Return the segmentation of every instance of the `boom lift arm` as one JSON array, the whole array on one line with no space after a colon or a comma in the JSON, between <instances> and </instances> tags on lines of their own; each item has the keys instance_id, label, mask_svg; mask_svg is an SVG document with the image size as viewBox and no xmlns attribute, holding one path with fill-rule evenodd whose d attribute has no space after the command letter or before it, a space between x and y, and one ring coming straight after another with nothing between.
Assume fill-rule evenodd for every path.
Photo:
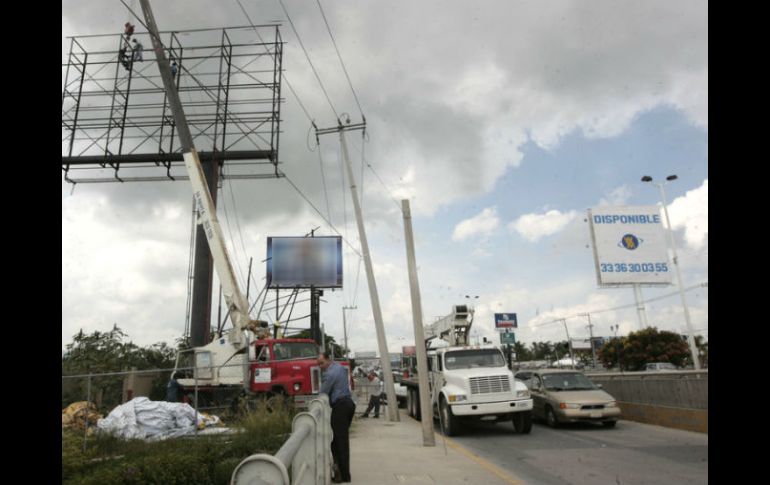
<instances>
[{"instance_id":1,"label":"boom lift arm","mask_svg":"<svg viewBox=\"0 0 770 485\"><path fill-rule=\"evenodd\" d=\"M439 338L448 342L451 346L468 345L468 337L472 323L474 310L464 305L455 305L451 314L448 315L425 327L426 348L428 342L434 338Z\"/></svg>"},{"instance_id":2,"label":"boom lift arm","mask_svg":"<svg viewBox=\"0 0 770 485\"><path fill-rule=\"evenodd\" d=\"M235 329L229 334L229 341L239 349L249 344L244 339L244 331L253 331L256 335L258 330L267 331L259 327L258 321L250 319L248 302L238 286L224 240L223 234L217 217L215 207L202 168L173 79L173 75L160 40L156 23L148 0L140 0L141 5L152 43L159 70L174 118L183 154L185 164L193 190L194 198L198 208L198 221L203 227L219 279L222 285L222 291Z\"/></svg>"}]
</instances>

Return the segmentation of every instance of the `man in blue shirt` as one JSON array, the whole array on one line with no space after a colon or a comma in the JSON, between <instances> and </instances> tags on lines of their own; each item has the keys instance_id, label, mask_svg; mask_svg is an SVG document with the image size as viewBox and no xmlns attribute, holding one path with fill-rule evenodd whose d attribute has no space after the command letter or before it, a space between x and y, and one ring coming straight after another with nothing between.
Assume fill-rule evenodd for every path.
<instances>
[{"instance_id":1,"label":"man in blue shirt","mask_svg":"<svg viewBox=\"0 0 770 485\"><path fill-rule=\"evenodd\" d=\"M338 363L332 361L328 352L322 352L318 358L318 363L323 372L323 377L320 392L328 395L331 408L331 426L333 433L333 439L331 443L331 449L334 460L339 469L339 474L335 474L334 483L351 482L350 470L349 429L355 410L355 405L351 398L351 394L347 370Z\"/></svg>"}]
</instances>

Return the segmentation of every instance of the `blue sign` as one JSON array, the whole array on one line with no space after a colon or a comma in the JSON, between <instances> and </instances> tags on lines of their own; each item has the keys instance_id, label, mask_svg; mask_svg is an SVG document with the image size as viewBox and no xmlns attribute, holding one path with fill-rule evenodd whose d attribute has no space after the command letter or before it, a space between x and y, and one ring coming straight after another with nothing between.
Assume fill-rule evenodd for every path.
<instances>
[{"instance_id":1,"label":"blue sign","mask_svg":"<svg viewBox=\"0 0 770 485\"><path fill-rule=\"evenodd\" d=\"M495 326L497 329L504 328L517 328L517 317L516 313L494 313L495 321Z\"/></svg>"}]
</instances>

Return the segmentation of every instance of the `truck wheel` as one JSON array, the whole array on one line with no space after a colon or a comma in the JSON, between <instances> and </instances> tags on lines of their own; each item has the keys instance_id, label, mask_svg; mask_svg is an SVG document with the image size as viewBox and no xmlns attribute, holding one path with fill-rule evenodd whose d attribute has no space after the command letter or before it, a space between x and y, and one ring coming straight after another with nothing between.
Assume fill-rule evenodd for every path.
<instances>
[{"instance_id":1,"label":"truck wheel","mask_svg":"<svg viewBox=\"0 0 770 485\"><path fill-rule=\"evenodd\" d=\"M518 412L513 414L512 417L513 426L516 432L522 434L529 434L531 430L532 426L532 414L530 410L525 412Z\"/></svg>"},{"instance_id":2,"label":"truck wheel","mask_svg":"<svg viewBox=\"0 0 770 485\"><path fill-rule=\"evenodd\" d=\"M454 436L458 434L459 430L459 421L454 415L451 410L450 406L446 402L446 400L442 398L441 400L440 407L441 418L443 423L443 429L446 436Z\"/></svg>"},{"instance_id":3,"label":"truck wheel","mask_svg":"<svg viewBox=\"0 0 770 485\"><path fill-rule=\"evenodd\" d=\"M546 408L546 421L548 425L549 426L553 428L559 427L558 426L558 421L554 412L552 408L550 406Z\"/></svg>"}]
</instances>

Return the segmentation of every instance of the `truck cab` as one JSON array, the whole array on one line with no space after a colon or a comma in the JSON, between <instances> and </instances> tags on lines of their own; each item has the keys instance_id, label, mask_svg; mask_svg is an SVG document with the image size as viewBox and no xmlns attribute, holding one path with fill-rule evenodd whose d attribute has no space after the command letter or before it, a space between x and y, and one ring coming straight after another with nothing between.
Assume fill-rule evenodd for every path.
<instances>
[{"instance_id":1,"label":"truck cab","mask_svg":"<svg viewBox=\"0 0 770 485\"><path fill-rule=\"evenodd\" d=\"M284 338L280 339L268 339L258 340L253 343L253 358L250 358L250 380L249 387L252 393L264 393L281 394L289 396L317 394L320 388L321 372L317 362L318 354L318 347L312 339L299 339Z\"/></svg>"},{"instance_id":2,"label":"truck cab","mask_svg":"<svg viewBox=\"0 0 770 485\"><path fill-rule=\"evenodd\" d=\"M462 421L474 420L497 421L511 419L517 432L528 433L531 429L531 414L533 402L528 389L524 384L514 379L513 374L508 368L502 352L498 347L491 345L477 345L475 346L455 346L430 351L428 355L430 378L432 390L431 395L434 414L438 416L446 434L451 436L457 433Z\"/></svg>"}]
</instances>

